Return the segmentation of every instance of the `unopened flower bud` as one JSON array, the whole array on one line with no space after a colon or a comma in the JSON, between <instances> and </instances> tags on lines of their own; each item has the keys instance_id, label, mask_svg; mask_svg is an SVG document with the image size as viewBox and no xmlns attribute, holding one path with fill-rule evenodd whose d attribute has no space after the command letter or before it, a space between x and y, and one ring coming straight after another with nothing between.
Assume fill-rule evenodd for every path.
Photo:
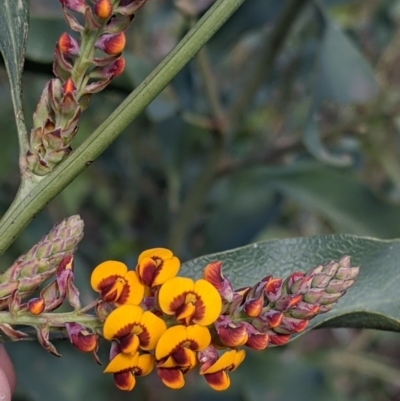
<instances>
[{"instance_id":1,"label":"unopened flower bud","mask_svg":"<svg viewBox=\"0 0 400 401\"><path fill-rule=\"evenodd\" d=\"M99 37L96 43L96 47L106 53L111 55L115 55L121 53L125 46L126 42L125 33L121 32L117 34L105 34Z\"/></svg>"},{"instance_id":2,"label":"unopened flower bud","mask_svg":"<svg viewBox=\"0 0 400 401\"><path fill-rule=\"evenodd\" d=\"M250 317L255 317L259 316L263 308L264 299L262 294L259 298L255 299L251 299L245 302L244 306L243 307L244 312Z\"/></svg>"},{"instance_id":3,"label":"unopened flower bud","mask_svg":"<svg viewBox=\"0 0 400 401\"><path fill-rule=\"evenodd\" d=\"M313 281L313 277L309 276L307 276L299 279L293 283L289 290L292 294L304 294L309 291L312 285Z\"/></svg>"},{"instance_id":4,"label":"unopened flower bud","mask_svg":"<svg viewBox=\"0 0 400 401\"><path fill-rule=\"evenodd\" d=\"M299 333L303 331L307 326L309 321L308 320L292 318L290 317L284 316L280 325L274 328L274 331L280 334L289 334Z\"/></svg>"},{"instance_id":5,"label":"unopened flower bud","mask_svg":"<svg viewBox=\"0 0 400 401\"><path fill-rule=\"evenodd\" d=\"M239 346L243 345L247 342L248 336L246 328L244 324L240 323L235 323L231 321L227 318L219 318L215 323L215 327L220 340L223 344L229 347L235 348Z\"/></svg>"},{"instance_id":6,"label":"unopened flower bud","mask_svg":"<svg viewBox=\"0 0 400 401\"><path fill-rule=\"evenodd\" d=\"M204 279L212 284L218 291L222 298L228 302L232 302L233 298L233 289L231 284L229 280L223 275L222 270L222 263L219 261L209 263L204 270Z\"/></svg>"},{"instance_id":7,"label":"unopened flower bud","mask_svg":"<svg viewBox=\"0 0 400 401\"><path fill-rule=\"evenodd\" d=\"M288 313L292 317L302 319L306 319L308 320L313 318L319 312L320 306L321 305L316 304L316 305L305 302L301 302L294 308L290 309Z\"/></svg>"},{"instance_id":8,"label":"unopened flower bud","mask_svg":"<svg viewBox=\"0 0 400 401\"><path fill-rule=\"evenodd\" d=\"M295 307L302 301L303 297L302 295L298 294L293 294L291 295L287 295L280 298L275 302L274 308L279 311L284 312L290 309Z\"/></svg>"},{"instance_id":9,"label":"unopened flower bud","mask_svg":"<svg viewBox=\"0 0 400 401\"><path fill-rule=\"evenodd\" d=\"M88 329L77 323L72 322L70 323L66 323L66 327L67 333L71 343L79 350L83 352L92 352L97 350L98 344L98 339L96 335L92 332L88 331Z\"/></svg>"},{"instance_id":10,"label":"unopened flower bud","mask_svg":"<svg viewBox=\"0 0 400 401\"><path fill-rule=\"evenodd\" d=\"M273 303L278 299L280 298L282 291L282 279L278 278L275 279L271 278L265 285L265 294L268 300L272 303Z\"/></svg>"},{"instance_id":11,"label":"unopened flower bud","mask_svg":"<svg viewBox=\"0 0 400 401\"><path fill-rule=\"evenodd\" d=\"M286 344L290 339L290 335L288 334L280 334L270 330L269 332L268 330L269 339L269 343L274 345L276 346L280 346Z\"/></svg>"},{"instance_id":12,"label":"unopened flower bud","mask_svg":"<svg viewBox=\"0 0 400 401\"><path fill-rule=\"evenodd\" d=\"M42 313L45 309L45 301L44 299L39 297L40 298L33 298L28 301L27 306L30 313L34 315L38 315Z\"/></svg>"},{"instance_id":13,"label":"unopened flower bud","mask_svg":"<svg viewBox=\"0 0 400 401\"><path fill-rule=\"evenodd\" d=\"M58 46L61 52L64 53L71 55L78 55L80 50L78 43L74 38L65 32L60 36L58 43Z\"/></svg>"},{"instance_id":14,"label":"unopened flower bud","mask_svg":"<svg viewBox=\"0 0 400 401\"><path fill-rule=\"evenodd\" d=\"M111 0L96 0L96 1L94 5L94 12L99 18L103 19L107 19L111 16L113 9L113 7L110 1Z\"/></svg>"}]
</instances>

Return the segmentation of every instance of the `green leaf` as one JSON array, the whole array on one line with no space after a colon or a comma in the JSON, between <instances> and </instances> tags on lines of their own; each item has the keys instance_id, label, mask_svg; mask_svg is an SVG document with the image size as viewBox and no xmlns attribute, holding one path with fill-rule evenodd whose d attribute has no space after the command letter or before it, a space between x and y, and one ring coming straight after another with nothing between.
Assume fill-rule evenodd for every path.
<instances>
[{"instance_id":1,"label":"green leaf","mask_svg":"<svg viewBox=\"0 0 400 401\"><path fill-rule=\"evenodd\" d=\"M294 166L290 169L277 170L273 178L273 184L279 191L292 198L308 209L316 212L327 218L338 232L384 238L391 238L400 237L400 208L379 198L365 185L358 180L354 172L348 169L340 171L336 169L325 167L320 164L312 164L301 166ZM271 177L274 172L265 170L263 174L260 169L260 177Z\"/></svg>"},{"instance_id":2,"label":"green leaf","mask_svg":"<svg viewBox=\"0 0 400 401\"><path fill-rule=\"evenodd\" d=\"M10 83L15 116L20 136L26 135L26 129L23 116L22 97L22 87L21 83L23 66L28 33L29 4L29 0L3 0L0 15L0 51L3 57Z\"/></svg>"},{"instance_id":3,"label":"green leaf","mask_svg":"<svg viewBox=\"0 0 400 401\"><path fill-rule=\"evenodd\" d=\"M318 66L316 87L319 100L327 99L334 100L341 103L358 102L364 102L374 97L378 92L378 86L372 69L360 52L350 41L334 21L325 14L322 14L325 25L324 32L320 49L318 56Z\"/></svg>"},{"instance_id":4,"label":"green leaf","mask_svg":"<svg viewBox=\"0 0 400 401\"><path fill-rule=\"evenodd\" d=\"M224 252L204 256L184 263L180 272L182 276L201 277L204 268L209 262L217 260L222 261L224 274L233 284L235 288L252 285L269 274L279 277L286 278L292 271L307 271L316 265L328 262L333 259L337 260L344 255L350 255L354 266L360 265L360 274L354 286L340 299L335 307L329 312L318 316L310 321L307 331L317 327L341 327L370 328L395 331L400 331L400 293L398 289L398 285L400 278L400 240L387 241L369 238L346 235L333 235L268 241L254 244Z\"/></svg>"}]
</instances>

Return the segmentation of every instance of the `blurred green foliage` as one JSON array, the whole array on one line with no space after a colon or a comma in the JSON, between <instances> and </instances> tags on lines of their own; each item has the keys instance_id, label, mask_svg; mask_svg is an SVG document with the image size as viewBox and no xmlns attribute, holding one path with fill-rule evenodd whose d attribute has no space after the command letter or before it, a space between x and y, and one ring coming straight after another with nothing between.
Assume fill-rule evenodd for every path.
<instances>
[{"instance_id":1,"label":"blurred green foliage","mask_svg":"<svg viewBox=\"0 0 400 401\"><path fill-rule=\"evenodd\" d=\"M205 50L188 65L117 141L40 213L0 261L2 270L46 233L54 223L71 214L80 213L87 227L76 260L76 277L84 303L93 298L87 282L92 267L104 259L120 259L132 265L141 250L155 246L170 246L183 260L248 244L261 239L343 233L390 238L400 237L400 194L399 133L400 77L397 66L400 61L400 0L333 0L307 1L294 12L294 1L248 0L206 46ZM139 383L133 394L121 394L88 356L80 354L68 345L59 345L63 357L58 361L34 344L10 344L9 349L16 366L18 379L17 400L149 400L274 400L400 400L400 344L395 334L326 329L308 334L285 347L256 354L249 353L245 365L231 375L232 387L226 394L213 393L196 375L189 375L186 390L175 392L162 388L154 374ZM193 21L178 11L172 0L151 0L140 10L127 34L126 72L106 91L94 96L80 123L75 148L107 117L129 92L135 88L190 28ZM60 34L66 29L59 4L53 0L31 1L30 29L23 85L27 125L46 81L50 79L53 48ZM0 214L6 211L18 186L18 146L7 77L3 67L0 71L0 130L3 134L0 150ZM197 0L180 1L200 8L212 2Z\"/></svg>"}]
</instances>

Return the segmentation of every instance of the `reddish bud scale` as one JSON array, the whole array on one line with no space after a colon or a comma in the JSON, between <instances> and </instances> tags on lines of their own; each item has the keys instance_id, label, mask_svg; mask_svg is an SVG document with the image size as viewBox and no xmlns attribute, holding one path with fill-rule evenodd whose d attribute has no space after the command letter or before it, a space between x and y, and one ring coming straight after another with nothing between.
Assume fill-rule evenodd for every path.
<instances>
[{"instance_id":1,"label":"reddish bud scale","mask_svg":"<svg viewBox=\"0 0 400 401\"><path fill-rule=\"evenodd\" d=\"M111 0L97 0L94 6L94 13L101 19L107 19L111 16L113 9L112 5L110 1Z\"/></svg>"}]
</instances>

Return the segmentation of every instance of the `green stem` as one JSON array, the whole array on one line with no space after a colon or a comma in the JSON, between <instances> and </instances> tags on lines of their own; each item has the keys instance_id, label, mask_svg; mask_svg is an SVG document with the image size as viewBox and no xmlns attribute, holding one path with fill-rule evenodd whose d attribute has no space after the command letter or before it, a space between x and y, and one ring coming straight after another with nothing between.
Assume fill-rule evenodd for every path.
<instances>
[{"instance_id":1,"label":"green stem","mask_svg":"<svg viewBox=\"0 0 400 401\"><path fill-rule=\"evenodd\" d=\"M71 323L69 322L77 323L92 330L95 333L100 333L103 326L102 322L94 315L78 313L74 311L73 312L59 313L44 313L35 316L28 313L25 313L14 316L9 312L4 311L0 313L0 325L3 324L9 325L13 327L17 326L19 330L26 333L27 337L21 340L37 340L36 332L32 332L30 329L19 328L22 326L37 328L43 325L48 325L51 332L58 331L65 327L66 323ZM4 342L7 341L6 337L1 336L0 342ZM60 338L65 338L64 333L59 333Z\"/></svg>"},{"instance_id":2,"label":"green stem","mask_svg":"<svg viewBox=\"0 0 400 401\"><path fill-rule=\"evenodd\" d=\"M42 208L59 193L106 149L128 125L165 87L237 9L245 0L218 0L160 64L125 100L83 144L64 161L51 172L29 193L23 197L18 195L0 222L0 254L4 253L16 237Z\"/></svg>"}]
</instances>

